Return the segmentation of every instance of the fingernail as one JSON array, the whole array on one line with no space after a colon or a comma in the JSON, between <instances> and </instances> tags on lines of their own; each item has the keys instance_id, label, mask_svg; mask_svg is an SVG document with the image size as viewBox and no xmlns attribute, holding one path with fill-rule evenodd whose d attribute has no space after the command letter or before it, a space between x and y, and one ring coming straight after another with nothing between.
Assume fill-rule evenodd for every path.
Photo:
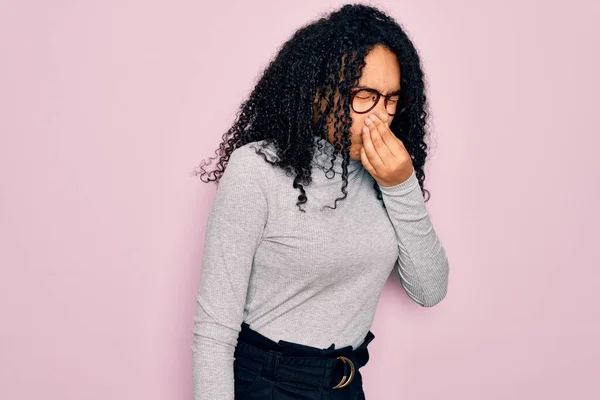
<instances>
[{"instance_id":1,"label":"fingernail","mask_svg":"<svg viewBox=\"0 0 600 400\"><path fill-rule=\"evenodd\" d=\"M368 117L366 120L365 118L365 123L366 125L370 125L372 123L370 119Z\"/></svg>"},{"instance_id":2,"label":"fingernail","mask_svg":"<svg viewBox=\"0 0 600 400\"><path fill-rule=\"evenodd\" d=\"M376 120L376 116L373 114L371 114L370 117L371 120L375 121Z\"/></svg>"}]
</instances>

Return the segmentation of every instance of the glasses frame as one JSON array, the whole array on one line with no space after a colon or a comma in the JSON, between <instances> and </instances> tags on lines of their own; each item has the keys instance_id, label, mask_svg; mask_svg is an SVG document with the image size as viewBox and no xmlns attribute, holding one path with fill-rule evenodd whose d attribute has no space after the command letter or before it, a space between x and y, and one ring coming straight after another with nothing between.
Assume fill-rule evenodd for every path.
<instances>
[{"instance_id":1,"label":"glasses frame","mask_svg":"<svg viewBox=\"0 0 600 400\"><path fill-rule=\"evenodd\" d=\"M399 96L399 102L402 97L402 92L397 92L384 95L377 90L373 88L362 87L360 88L355 88L351 89L350 96L350 105L353 111L359 114L364 114L369 112L375 108L379 102L380 98L383 97L384 99L384 107L389 116L393 116L397 115L405 110L409 106L407 105L399 111L397 110L394 114L390 114L387 110L387 104L390 97L395 96ZM368 110L364 111L356 111L353 106L354 98L359 91L367 91L372 93L376 95L377 97L373 105Z\"/></svg>"}]
</instances>

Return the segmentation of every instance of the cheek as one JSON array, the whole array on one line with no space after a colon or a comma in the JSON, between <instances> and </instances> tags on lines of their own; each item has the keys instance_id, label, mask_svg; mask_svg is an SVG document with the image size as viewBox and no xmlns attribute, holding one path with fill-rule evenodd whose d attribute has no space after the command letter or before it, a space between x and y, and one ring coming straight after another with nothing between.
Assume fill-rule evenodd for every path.
<instances>
[{"instance_id":1,"label":"cheek","mask_svg":"<svg viewBox=\"0 0 600 400\"><path fill-rule=\"evenodd\" d=\"M352 117L353 121L351 132L353 136L361 136L363 126L365 126L364 122L365 118L362 114L357 114L353 113Z\"/></svg>"}]
</instances>

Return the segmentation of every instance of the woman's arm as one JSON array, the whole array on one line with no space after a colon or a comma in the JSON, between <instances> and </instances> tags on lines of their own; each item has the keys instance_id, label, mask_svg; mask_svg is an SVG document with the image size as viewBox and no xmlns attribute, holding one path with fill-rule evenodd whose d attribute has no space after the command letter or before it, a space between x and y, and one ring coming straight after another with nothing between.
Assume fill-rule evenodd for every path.
<instances>
[{"instance_id":1,"label":"woman's arm","mask_svg":"<svg viewBox=\"0 0 600 400\"><path fill-rule=\"evenodd\" d=\"M208 217L196 311L194 317L192 353L193 359L193 387L194 400L234 400L234 387L233 356L241 326L251 270L256 249L260 241L267 218L267 202L263 186L266 164L255 152L245 145L232 152L227 166L220 180L215 199Z\"/></svg>"},{"instance_id":2,"label":"woman's arm","mask_svg":"<svg viewBox=\"0 0 600 400\"><path fill-rule=\"evenodd\" d=\"M379 185L388 214L395 231L399 249L399 256L394 268L400 277L402 286L410 298L417 303L425 307L431 307L437 304L446 296L448 283L449 265L445 250L433 227L414 169L412 175L405 181L397 185L387 187Z\"/></svg>"}]
</instances>

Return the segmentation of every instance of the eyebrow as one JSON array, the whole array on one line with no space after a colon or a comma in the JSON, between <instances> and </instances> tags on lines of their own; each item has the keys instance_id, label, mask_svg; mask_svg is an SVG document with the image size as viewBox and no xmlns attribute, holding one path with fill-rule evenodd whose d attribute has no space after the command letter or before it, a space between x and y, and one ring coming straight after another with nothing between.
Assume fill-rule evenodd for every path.
<instances>
[{"instance_id":1,"label":"eyebrow","mask_svg":"<svg viewBox=\"0 0 600 400\"><path fill-rule=\"evenodd\" d=\"M367 89L378 90L367 86L362 85L358 85L354 87L357 89ZM388 94L399 94L401 91L401 89L397 89L397 90L391 92Z\"/></svg>"}]
</instances>

